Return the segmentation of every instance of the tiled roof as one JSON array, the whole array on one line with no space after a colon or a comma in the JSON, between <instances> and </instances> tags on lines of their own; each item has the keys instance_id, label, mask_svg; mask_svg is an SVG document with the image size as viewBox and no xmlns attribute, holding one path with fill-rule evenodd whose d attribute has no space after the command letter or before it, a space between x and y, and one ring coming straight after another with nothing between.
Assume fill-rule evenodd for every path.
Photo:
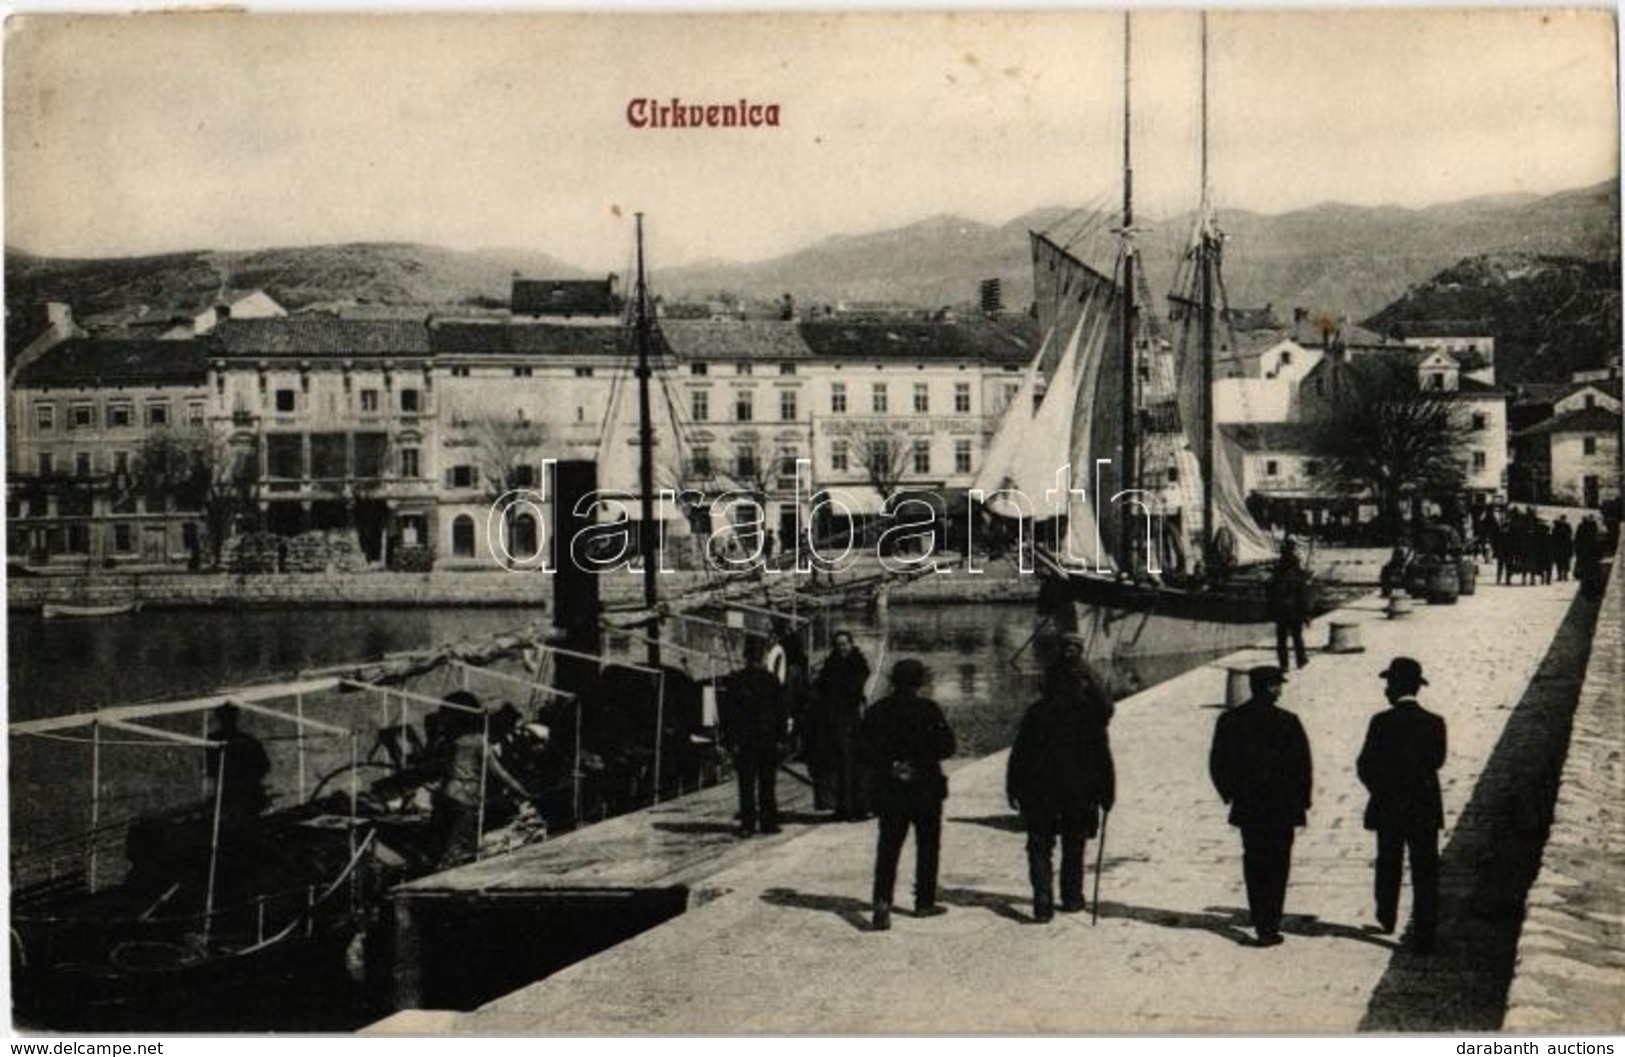
<instances>
[{"instance_id":1,"label":"tiled roof","mask_svg":"<svg viewBox=\"0 0 1625 1057\"><path fill-rule=\"evenodd\" d=\"M132 340L73 338L49 349L37 359L19 369L14 384L19 387L33 387L121 384L165 384L202 386L206 383L210 346L207 342L184 340Z\"/></svg>"},{"instance_id":2,"label":"tiled roof","mask_svg":"<svg viewBox=\"0 0 1625 1057\"><path fill-rule=\"evenodd\" d=\"M1246 452L1305 452L1311 450L1312 425L1299 422L1271 422L1267 423L1224 423L1219 426L1222 433L1233 443Z\"/></svg>"},{"instance_id":3,"label":"tiled roof","mask_svg":"<svg viewBox=\"0 0 1625 1057\"><path fill-rule=\"evenodd\" d=\"M1600 407L1592 407L1569 412L1546 420L1519 432L1516 436L1523 437L1562 433L1619 433L1622 422L1622 414Z\"/></svg>"},{"instance_id":4,"label":"tiled roof","mask_svg":"<svg viewBox=\"0 0 1625 1057\"><path fill-rule=\"evenodd\" d=\"M313 315L262 319L230 319L222 322L213 332L224 354L230 356L316 356L425 355L430 352L428 331L422 323L393 320L350 320Z\"/></svg>"},{"instance_id":5,"label":"tiled roof","mask_svg":"<svg viewBox=\"0 0 1625 1057\"><path fill-rule=\"evenodd\" d=\"M902 322L863 323L836 321L799 324L798 330L814 357L830 359L892 361L904 359L983 361L1025 363L1037 351L1009 330L987 321L967 320L941 323Z\"/></svg>"},{"instance_id":6,"label":"tiled roof","mask_svg":"<svg viewBox=\"0 0 1625 1057\"><path fill-rule=\"evenodd\" d=\"M632 354L628 329L617 324L591 325L559 325L495 322L437 321L430 332L433 351L438 354L488 355L502 357L586 357L590 358L623 357Z\"/></svg>"},{"instance_id":7,"label":"tiled roof","mask_svg":"<svg viewBox=\"0 0 1625 1057\"><path fill-rule=\"evenodd\" d=\"M795 322L762 321L696 321L672 320L661 323L661 332L677 357L684 361L716 359L804 360L813 354L802 336Z\"/></svg>"},{"instance_id":8,"label":"tiled roof","mask_svg":"<svg viewBox=\"0 0 1625 1057\"><path fill-rule=\"evenodd\" d=\"M1620 395L1616 379L1607 381L1568 382L1556 383L1519 383L1514 390L1516 396L1515 403L1522 406L1552 406L1564 399L1587 389L1593 389L1618 399Z\"/></svg>"}]
</instances>

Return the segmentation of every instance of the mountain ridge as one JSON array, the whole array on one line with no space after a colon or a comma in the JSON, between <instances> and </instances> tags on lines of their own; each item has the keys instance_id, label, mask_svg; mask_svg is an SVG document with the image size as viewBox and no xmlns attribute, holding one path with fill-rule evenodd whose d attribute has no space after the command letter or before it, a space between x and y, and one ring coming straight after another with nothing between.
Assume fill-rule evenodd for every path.
<instances>
[{"instance_id":1,"label":"mountain ridge","mask_svg":"<svg viewBox=\"0 0 1625 1057\"><path fill-rule=\"evenodd\" d=\"M1414 209L1329 203L1278 215L1231 209L1219 213L1227 238L1226 262L1229 302L1236 307L1324 308L1357 318L1371 315L1459 260L1481 254L1518 252L1607 260L1619 257L1618 183L1609 181L1541 196L1522 194L1483 196ZM401 304L504 303L513 277L578 278L595 274L543 252L506 248L466 251L407 241L371 241L245 250L192 250L132 258L62 259L39 256L22 247L6 248L8 315L43 300L67 301L80 317L142 305L160 311L197 310L221 289L261 288L290 309L337 301ZM1006 308L1021 310L1032 300L1028 230L1065 229L1082 259L1109 272L1115 251L1112 215L1064 206L1045 206L995 225L944 212L874 233L836 233L795 251L755 262L704 261L651 270L652 287L667 299L708 298L720 294L771 301L790 291L801 304L872 301L902 302L928 308L975 303L980 280L1000 278ZM1170 282L1194 216L1185 214L1149 222L1139 242L1153 288Z\"/></svg>"}]
</instances>

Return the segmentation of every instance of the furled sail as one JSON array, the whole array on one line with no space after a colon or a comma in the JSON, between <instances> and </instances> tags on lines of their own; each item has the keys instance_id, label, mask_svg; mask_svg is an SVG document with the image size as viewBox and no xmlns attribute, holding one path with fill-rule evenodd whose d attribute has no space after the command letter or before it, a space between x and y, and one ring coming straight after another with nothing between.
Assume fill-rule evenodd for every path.
<instances>
[{"instance_id":1,"label":"furled sail","mask_svg":"<svg viewBox=\"0 0 1625 1057\"><path fill-rule=\"evenodd\" d=\"M1201 544L1215 533L1228 533L1237 565L1249 565L1273 560L1276 552L1272 539L1246 509L1237 475L1240 456L1212 423L1203 423L1202 393L1204 382L1200 337L1200 298L1189 293L1174 300L1181 327L1178 347L1179 411L1198 467L1209 444L1217 445L1212 463L1214 479L1207 485L1211 489L1215 526L1202 525L1203 511L1200 506L1187 514L1186 527L1197 554L1202 552ZM1192 245L1199 248L1202 239L1216 240L1208 224L1200 221ZM1200 282L1202 264L1193 248L1192 257L1197 266L1190 269L1192 282ZM1217 260L1205 265L1217 268ZM1224 313L1215 311L1221 320Z\"/></svg>"},{"instance_id":2,"label":"furled sail","mask_svg":"<svg viewBox=\"0 0 1625 1057\"><path fill-rule=\"evenodd\" d=\"M1127 564L1122 551L1122 525L1114 496L1130 486L1121 476L1121 459L1124 431L1121 415L1121 392L1125 381L1121 358L1116 352L1121 325L1121 299L1114 284L1097 275L1100 281L1088 283L1082 302L1085 308L1079 322L1083 337L1079 344L1070 459L1074 488L1082 490L1083 501L1074 494L1068 520L1068 558L1085 560L1097 572L1115 572Z\"/></svg>"}]
</instances>

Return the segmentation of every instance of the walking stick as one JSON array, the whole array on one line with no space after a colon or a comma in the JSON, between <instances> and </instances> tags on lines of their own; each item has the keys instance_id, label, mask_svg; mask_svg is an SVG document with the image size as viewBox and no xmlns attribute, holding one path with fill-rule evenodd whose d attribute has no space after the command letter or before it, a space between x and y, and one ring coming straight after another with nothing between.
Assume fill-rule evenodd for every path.
<instances>
[{"instance_id":1,"label":"walking stick","mask_svg":"<svg viewBox=\"0 0 1625 1057\"><path fill-rule=\"evenodd\" d=\"M1033 631L1022 645L1010 658L1009 663L1012 667L1017 667L1017 662L1023 653L1030 647L1037 636L1047 625L1047 618L1042 618L1035 626Z\"/></svg>"},{"instance_id":2,"label":"walking stick","mask_svg":"<svg viewBox=\"0 0 1625 1057\"><path fill-rule=\"evenodd\" d=\"M1094 881L1094 894L1092 907L1091 926L1097 924L1100 904L1100 881L1109 812L1103 808L1101 814L1100 837L1097 847L1097 856L1096 873Z\"/></svg>"}]
</instances>

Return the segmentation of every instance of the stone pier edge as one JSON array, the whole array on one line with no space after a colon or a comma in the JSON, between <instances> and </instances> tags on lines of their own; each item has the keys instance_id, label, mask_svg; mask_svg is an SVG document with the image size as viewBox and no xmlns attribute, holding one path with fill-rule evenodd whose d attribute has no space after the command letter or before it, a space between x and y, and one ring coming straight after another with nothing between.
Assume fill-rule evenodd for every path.
<instances>
[{"instance_id":1,"label":"stone pier edge","mask_svg":"<svg viewBox=\"0 0 1625 1057\"><path fill-rule=\"evenodd\" d=\"M1572 722L1572 729L1550 832L1542 854L1540 871L1529 890L1503 1031L1616 1033L1625 1028L1625 697L1621 690L1625 667L1622 613L1625 590L1616 552L1613 573L1595 626L1592 650Z\"/></svg>"}]
</instances>

